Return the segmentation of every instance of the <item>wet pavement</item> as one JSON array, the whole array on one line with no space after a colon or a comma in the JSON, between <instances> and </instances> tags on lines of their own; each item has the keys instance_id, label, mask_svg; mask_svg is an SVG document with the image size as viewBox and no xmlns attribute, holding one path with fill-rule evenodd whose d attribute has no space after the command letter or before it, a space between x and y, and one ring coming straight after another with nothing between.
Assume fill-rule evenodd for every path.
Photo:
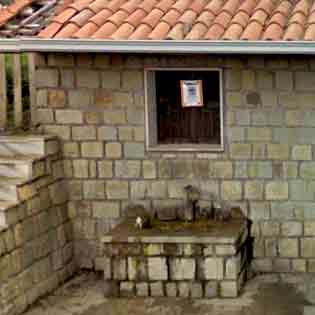
<instances>
[{"instance_id":1,"label":"wet pavement","mask_svg":"<svg viewBox=\"0 0 315 315\"><path fill-rule=\"evenodd\" d=\"M212 299L208 300L204 299L198 300L175 298L104 298L103 291L103 282L100 276L94 273L82 273L69 281L63 286L52 294L36 302L24 315L140 315L144 314L157 315L267 315L315 315L315 308L310 304L315 303L315 278L308 277L296 279L287 279L286 283L276 281L276 276L258 276L248 281L241 296L236 299Z\"/></svg>"}]
</instances>

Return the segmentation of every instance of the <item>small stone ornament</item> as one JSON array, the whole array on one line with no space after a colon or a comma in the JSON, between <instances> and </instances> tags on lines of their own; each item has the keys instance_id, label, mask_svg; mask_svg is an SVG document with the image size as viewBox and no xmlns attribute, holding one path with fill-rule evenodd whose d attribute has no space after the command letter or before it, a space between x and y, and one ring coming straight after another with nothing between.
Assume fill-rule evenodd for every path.
<instances>
[{"instance_id":1,"label":"small stone ornament","mask_svg":"<svg viewBox=\"0 0 315 315\"><path fill-rule=\"evenodd\" d=\"M141 230L142 228L143 230L143 221L141 217L139 215L136 219L135 226L136 228Z\"/></svg>"},{"instance_id":2,"label":"small stone ornament","mask_svg":"<svg viewBox=\"0 0 315 315\"><path fill-rule=\"evenodd\" d=\"M150 228L151 226L151 221L149 216L147 215L143 216L138 216L136 217L135 226L136 228L141 230L146 228Z\"/></svg>"}]
</instances>

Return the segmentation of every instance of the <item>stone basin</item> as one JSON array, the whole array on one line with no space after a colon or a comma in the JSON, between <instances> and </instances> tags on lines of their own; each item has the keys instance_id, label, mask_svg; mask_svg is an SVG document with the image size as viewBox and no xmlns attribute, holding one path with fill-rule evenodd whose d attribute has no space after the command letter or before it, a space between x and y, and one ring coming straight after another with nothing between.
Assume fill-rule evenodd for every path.
<instances>
[{"instance_id":1,"label":"stone basin","mask_svg":"<svg viewBox=\"0 0 315 315\"><path fill-rule=\"evenodd\" d=\"M247 255L248 233L247 221L243 219L234 219L227 222L219 222L215 221L187 223L176 221L154 223L152 228L140 230L135 227L134 220L127 219L102 238L104 256L102 260L104 267L104 275L106 282L106 295L115 296L157 296L207 298L222 297L237 297L246 278L248 263Z\"/></svg>"}]
</instances>

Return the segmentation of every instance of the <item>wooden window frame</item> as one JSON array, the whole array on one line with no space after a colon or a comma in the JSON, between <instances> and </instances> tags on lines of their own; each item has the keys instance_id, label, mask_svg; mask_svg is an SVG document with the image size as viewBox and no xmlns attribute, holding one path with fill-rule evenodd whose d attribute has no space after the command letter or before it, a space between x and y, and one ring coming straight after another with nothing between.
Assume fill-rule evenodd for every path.
<instances>
[{"instance_id":1,"label":"wooden window frame","mask_svg":"<svg viewBox=\"0 0 315 315\"><path fill-rule=\"evenodd\" d=\"M144 71L145 104L145 139L147 151L170 152L168 151L183 152L220 152L224 151L224 129L223 131L224 123L223 96L223 70L219 68L164 68L155 67L151 68L145 68ZM220 108L220 144L158 144L157 127L157 115L155 75L156 71L203 71L210 72L212 71L219 72L219 92L220 100L219 104Z\"/></svg>"}]
</instances>

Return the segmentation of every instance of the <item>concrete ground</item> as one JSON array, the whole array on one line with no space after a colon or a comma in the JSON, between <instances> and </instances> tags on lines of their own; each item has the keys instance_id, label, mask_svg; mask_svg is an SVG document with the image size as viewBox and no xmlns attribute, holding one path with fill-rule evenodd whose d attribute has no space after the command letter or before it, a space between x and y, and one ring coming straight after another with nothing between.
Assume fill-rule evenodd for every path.
<instances>
[{"instance_id":1,"label":"concrete ground","mask_svg":"<svg viewBox=\"0 0 315 315\"><path fill-rule=\"evenodd\" d=\"M315 307L311 305L315 302L315 277L296 278L290 277L279 283L274 276L259 276L248 281L241 296L236 299L224 299L200 300L160 298L137 298L125 299L103 298L102 281L99 276L93 273L82 273L71 280L52 294L40 300L27 311L23 315L142 315L146 314L155 315L265 315L315 315Z\"/></svg>"}]
</instances>

